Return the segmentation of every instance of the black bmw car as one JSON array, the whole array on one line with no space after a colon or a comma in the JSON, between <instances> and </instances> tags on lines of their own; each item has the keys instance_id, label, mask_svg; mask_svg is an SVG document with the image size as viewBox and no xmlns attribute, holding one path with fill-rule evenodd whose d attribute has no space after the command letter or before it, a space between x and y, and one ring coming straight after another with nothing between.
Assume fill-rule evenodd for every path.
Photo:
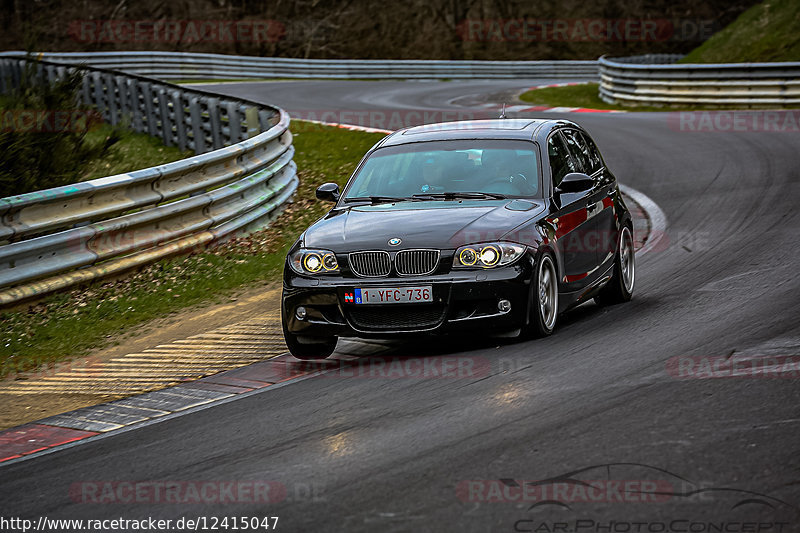
<instances>
[{"instance_id":1,"label":"black bmw car","mask_svg":"<svg viewBox=\"0 0 800 533\"><path fill-rule=\"evenodd\" d=\"M282 317L284 336L291 353L301 359L325 358L334 351L338 337L393 337L405 335L490 332L521 336L545 336L552 333L560 313L593 297L601 306L630 300L635 276L632 220L615 180L590 136L577 123L561 120L500 119L436 124L403 129L384 138L367 153L343 189L330 182L317 188L317 199L336 203L328 214L305 230L288 254L283 280Z\"/></svg>"}]
</instances>

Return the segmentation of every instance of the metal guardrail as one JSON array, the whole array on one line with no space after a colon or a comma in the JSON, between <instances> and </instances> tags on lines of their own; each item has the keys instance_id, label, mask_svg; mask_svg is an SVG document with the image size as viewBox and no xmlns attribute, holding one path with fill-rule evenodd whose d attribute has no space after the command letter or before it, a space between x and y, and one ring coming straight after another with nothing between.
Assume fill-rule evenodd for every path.
<instances>
[{"instance_id":1,"label":"metal guardrail","mask_svg":"<svg viewBox=\"0 0 800 533\"><path fill-rule=\"evenodd\" d=\"M665 54L636 56L624 58L600 57L600 98L609 103L662 105L703 104L723 107L730 106L783 106L800 104L800 62L705 64L676 64L682 55Z\"/></svg>"},{"instance_id":2,"label":"metal guardrail","mask_svg":"<svg viewBox=\"0 0 800 533\"><path fill-rule=\"evenodd\" d=\"M107 121L117 123L132 115L134 129L162 137L168 143L195 150L196 156L160 166L56 188L0 199L0 306L112 274L266 226L293 194L298 186L288 114L282 110L239 99L227 98L118 72L39 62L33 64L41 81L51 82L71 69L83 71L82 101L95 106ZM8 91L18 84L28 60L0 57L0 89Z\"/></svg>"},{"instance_id":3,"label":"metal guardrail","mask_svg":"<svg viewBox=\"0 0 800 533\"><path fill-rule=\"evenodd\" d=\"M115 124L126 121L133 130L161 138L166 145L192 150L199 154L242 141L270 127L276 116L276 111L262 104L236 98L226 97L196 89L188 90L182 87L133 74L98 68L86 68L80 95L83 103L96 109L106 123ZM29 61L0 54L0 93L6 93L18 84ZM34 63L39 81L49 83L64 75L72 66L39 59Z\"/></svg>"},{"instance_id":4,"label":"metal guardrail","mask_svg":"<svg viewBox=\"0 0 800 533\"><path fill-rule=\"evenodd\" d=\"M43 53L38 56L46 60L87 65L124 71L155 78L189 80L291 78L390 79L482 79L505 78L569 78L596 79L598 75L598 61L483 61L461 60L448 61L438 60L320 60L240 56L213 54L157 51L153 52L116 52L82 53ZM5 55L24 55L24 52L6 52Z\"/></svg>"}]
</instances>

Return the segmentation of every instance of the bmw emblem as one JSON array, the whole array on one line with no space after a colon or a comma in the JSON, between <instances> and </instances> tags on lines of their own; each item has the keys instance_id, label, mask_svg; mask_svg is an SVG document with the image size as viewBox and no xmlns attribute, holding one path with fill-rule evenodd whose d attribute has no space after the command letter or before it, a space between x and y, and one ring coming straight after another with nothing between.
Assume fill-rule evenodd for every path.
<instances>
[{"instance_id":1,"label":"bmw emblem","mask_svg":"<svg viewBox=\"0 0 800 533\"><path fill-rule=\"evenodd\" d=\"M394 238L389 239L388 244L392 246L397 246L401 244L402 240L399 238L396 237Z\"/></svg>"}]
</instances>

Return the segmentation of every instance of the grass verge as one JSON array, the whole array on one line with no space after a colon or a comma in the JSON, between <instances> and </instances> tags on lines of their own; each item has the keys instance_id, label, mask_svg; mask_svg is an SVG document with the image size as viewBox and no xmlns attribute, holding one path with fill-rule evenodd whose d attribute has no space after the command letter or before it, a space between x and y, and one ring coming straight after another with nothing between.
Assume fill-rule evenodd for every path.
<instances>
[{"instance_id":1,"label":"grass verge","mask_svg":"<svg viewBox=\"0 0 800 533\"><path fill-rule=\"evenodd\" d=\"M538 89L533 89L523 93L519 97L522 101L533 104L555 107L573 107L597 109L618 109L618 106L608 104L600 99L598 95L598 83L582 83L584 84L571 85L560 87L550 87Z\"/></svg>"},{"instance_id":2,"label":"grass verge","mask_svg":"<svg viewBox=\"0 0 800 533\"><path fill-rule=\"evenodd\" d=\"M144 134L104 124L86 133L85 142L93 148L102 146L112 138L116 141L105 150L102 156L91 160L85 164L81 174L81 180L88 180L123 173L176 161L194 154L190 151L182 151L175 147L165 146L160 139Z\"/></svg>"},{"instance_id":3,"label":"grass verge","mask_svg":"<svg viewBox=\"0 0 800 533\"><path fill-rule=\"evenodd\" d=\"M668 106L628 106L616 104L609 104L600 99L598 92L598 83L586 83L582 84L559 87L552 87L529 90L518 97L524 102L536 105L544 105L552 107L571 107L604 110L625 110L643 112L667 112L674 111L719 110L719 106L690 105ZM772 109L775 105L763 107ZM791 108L800 106L786 106Z\"/></svg>"},{"instance_id":4,"label":"grass verge","mask_svg":"<svg viewBox=\"0 0 800 533\"><path fill-rule=\"evenodd\" d=\"M600 99L598 92L598 83L585 83L558 87L550 87L530 90L519 96L522 101L537 105L544 105L552 107L568 107L604 110L612 110L629 109L639 111L674 111L674 108L649 106L640 106L632 107L615 104L609 104ZM698 109L701 107L695 106L690 109Z\"/></svg>"},{"instance_id":5,"label":"grass verge","mask_svg":"<svg viewBox=\"0 0 800 533\"><path fill-rule=\"evenodd\" d=\"M198 304L217 301L240 288L279 279L286 251L305 227L323 215L331 205L314 200L314 190L321 182L332 181L343 184L365 151L381 138L382 134L359 132L295 121L292 125L300 183L295 200L267 229L196 254L162 261L149 266L119 281L94 284L88 287L50 296L27 309L0 311L0 377L79 356L107 344L120 335L149 320Z\"/></svg>"}]
</instances>

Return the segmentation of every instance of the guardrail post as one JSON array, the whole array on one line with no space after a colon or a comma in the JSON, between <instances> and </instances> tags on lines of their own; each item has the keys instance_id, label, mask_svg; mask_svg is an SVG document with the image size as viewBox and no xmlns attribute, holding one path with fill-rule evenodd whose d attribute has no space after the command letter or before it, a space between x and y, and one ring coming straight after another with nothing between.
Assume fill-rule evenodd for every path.
<instances>
[{"instance_id":1,"label":"guardrail post","mask_svg":"<svg viewBox=\"0 0 800 533\"><path fill-rule=\"evenodd\" d=\"M8 77L8 72L9 68L7 60L0 60L0 93L6 94L10 91L7 79Z\"/></svg>"},{"instance_id":2,"label":"guardrail post","mask_svg":"<svg viewBox=\"0 0 800 533\"><path fill-rule=\"evenodd\" d=\"M11 81L11 87L19 87L21 82L22 74L23 69L26 68L27 64L25 61L21 61L17 66L18 67L10 69Z\"/></svg>"},{"instance_id":3,"label":"guardrail post","mask_svg":"<svg viewBox=\"0 0 800 533\"><path fill-rule=\"evenodd\" d=\"M170 92L173 115L174 113L175 133L178 148L182 151L185 151L187 147L186 122L184 108L185 110L184 100L182 92L176 90Z\"/></svg>"},{"instance_id":4,"label":"guardrail post","mask_svg":"<svg viewBox=\"0 0 800 533\"><path fill-rule=\"evenodd\" d=\"M82 78L81 83L80 98L83 105L88 106L92 105L91 84L91 77L88 75L84 75Z\"/></svg>"},{"instance_id":5,"label":"guardrail post","mask_svg":"<svg viewBox=\"0 0 800 533\"><path fill-rule=\"evenodd\" d=\"M251 138L257 136L260 132L259 116L258 109L254 107L248 107L245 111L245 121L247 132L247 138Z\"/></svg>"},{"instance_id":6,"label":"guardrail post","mask_svg":"<svg viewBox=\"0 0 800 533\"><path fill-rule=\"evenodd\" d=\"M266 131L271 127L271 123L273 115L267 111L261 109L258 114L259 116L259 124L262 131Z\"/></svg>"},{"instance_id":7,"label":"guardrail post","mask_svg":"<svg viewBox=\"0 0 800 533\"><path fill-rule=\"evenodd\" d=\"M209 118L209 123L213 149L218 149L224 146L220 116L219 99L215 98L208 98L207 102L207 106Z\"/></svg>"},{"instance_id":8,"label":"guardrail post","mask_svg":"<svg viewBox=\"0 0 800 533\"><path fill-rule=\"evenodd\" d=\"M120 94L117 90L117 76L108 75L104 77L106 92L110 116L110 122L112 125L116 125L120 123L121 119L119 111L119 98Z\"/></svg>"},{"instance_id":9,"label":"guardrail post","mask_svg":"<svg viewBox=\"0 0 800 533\"><path fill-rule=\"evenodd\" d=\"M159 137L158 123L157 113L155 112L154 105L155 97L152 88L152 84L148 82L141 82L140 87L144 107L143 112L144 120L146 124L146 129L148 134L153 137Z\"/></svg>"},{"instance_id":10,"label":"guardrail post","mask_svg":"<svg viewBox=\"0 0 800 533\"><path fill-rule=\"evenodd\" d=\"M161 131L162 139L167 146L175 146L173 139L173 129L172 120L170 116L170 111L166 91L163 87L159 86L156 88L159 105Z\"/></svg>"},{"instance_id":11,"label":"guardrail post","mask_svg":"<svg viewBox=\"0 0 800 533\"><path fill-rule=\"evenodd\" d=\"M39 63L34 63L34 69L35 73L34 78L38 83L46 83L45 74L45 67Z\"/></svg>"},{"instance_id":12,"label":"guardrail post","mask_svg":"<svg viewBox=\"0 0 800 533\"><path fill-rule=\"evenodd\" d=\"M44 69L44 81L49 85L53 83L56 79L55 67L52 65L47 65Z\"/></svg>"},{"instance_id":13,"label":"guardrail post","mask_svg":"<svg viewBox=\"0 0 800 533\"><path fill-rule=\"evenodd\" d=\"M231 144L240 142L242 140L241 131L241 121L239 115L239 105L233 102L225 102L225 107L227 112L228 124L228 137L227 141Z\"/></svg>"},{"instance_id":14,"label":"guardrail post","mask_svg":"<svg viewBox=\"0 0 800 533\"><path fill-rule=\"evenodd\" d=\"M189 107L191 115L191 123L193 142L193 148L196 154L204 153L208 150L206 146L205 131L204 133L202 114L202 107L203 103L201 97L195 96L191 96L189 102Z\"/></svg>"},{"instance_id":15,"label":"guardrail post","mask_svg":"<svg viewBox=\"0 0 800 533\"><path fill-rule=\"evenodd\" d=\"M143 115L140 97L140 82L136 79L130 79L127 86L129 102L129 108L132 121L131 126L133 130L142 133L144 132L144 127L142 119Z\"/></svg>"},{"instance_id":16,"label":"guardrail post","mask_svg":"<svg viewBox=\"0 0 800 533\"><path fill-rule=\"evenodd\" d=\"M132 123L132 111L130 107L130 96L129 79L122 77L115 77L115 84L117 91L118 110L120 122L124 122L127 118L131 122L127 125L130 127Z\"/></svg>"},{"instance_id":17,"label":"guardrail post","mask_svg":"<svg viewBox=\"0 0 800 533\"><path fill-rule=\"evenodd\" d=\"M96 72L92 72L91 76L94 101L94 105L105 121L110 121L110 116L108 108L106 104L101 74Z\"/></svg>"}]
</instances>

